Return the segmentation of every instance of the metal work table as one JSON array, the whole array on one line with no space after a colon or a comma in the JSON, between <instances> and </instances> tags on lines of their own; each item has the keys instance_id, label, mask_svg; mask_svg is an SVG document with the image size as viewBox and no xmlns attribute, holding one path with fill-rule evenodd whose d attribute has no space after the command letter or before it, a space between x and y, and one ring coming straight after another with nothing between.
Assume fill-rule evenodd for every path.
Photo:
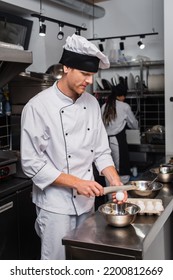
<instances>
[{"instance_id":1,"label":"metal work table","mask_svg":"<svg viewBox=\"0 0 173 280\"><path fill-rule=\"evenodd\" d=\"M63 243L65 246L67 259L109 259L153 259L173 259L173 255L172 250L173 246L171 238L173 229L172 225L173 214L172 216L173 204L173 183L164 184L164 186L156 198L160 198L163 202L164 210L160 216L156 215L138 215L134 223L128 227L120 228L116 228L108 225L101 214L98 211L85 221L81 226L69 233L69 235L63 238Z\"/></svg>"}]
</instances>

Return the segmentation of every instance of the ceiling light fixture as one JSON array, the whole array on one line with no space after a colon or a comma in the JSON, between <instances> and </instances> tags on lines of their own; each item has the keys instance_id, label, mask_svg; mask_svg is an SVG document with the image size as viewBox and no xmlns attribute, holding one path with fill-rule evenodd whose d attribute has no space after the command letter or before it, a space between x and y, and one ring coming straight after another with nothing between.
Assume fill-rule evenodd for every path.
<instances>
[{"instance_id":1,"label":"ceiling light fixture","mask_svg":"<svg viewBox=\"0 0 173 280\"><path fill-rule=\"evenodd\" d=\"M144 49L145 48L145 44L142 42L142 38L139 42L138 40L138 43L137 43L140 49Z\"/></svg>"},{"instance_id":2,"label":"ceiling light fixture","mask_svg":"<svg viewBox=\"0 0 173 280\"><path fill-rule=\"evenodd\" d=\"M35 17L39 19L39 23L41 20L42 22L47 21L57 23L58 23L60 27L61 24L61 27L68 26L72 28L75 28L79 35L80 35L81 30L85 31L88 29L83 26L79 26L75 25L65 22L51 18L47 17L42 15L40 11L40 14L31 14L32 17ZM62 35L62 33L64 32L60 31L61 32L62 32L60 35L61 35L60 38ZM62 39L57 38L60 40ZM58 35L57 36L58 38Z\"/></svg>"},{"instance_id":3,"label":"ceiling light fixture","mask_svg":"<svg viewBox=\"0 0 173 280\"><path fill-rule=\"evenodd\" d=\"M41 18L40 17L39 24L40 24L39 29L39 36L43 36L42 37L46 35L46 26L43 22Z\"/></svg>"},{"instance_id":4,"label":"ceiling light fixture","mask_svg":"<svg viewBox=\"0 0 173 280\"><path fill-rule=\"evenodd\" d=\"M40 0L40 9L39 24L39 35L41 36L45 36L46 34L46 25L44 24L44 20L42 16L42 0Z\"/></svg>"},{"instance_id":5,"label":"ceiling light fixture","mask_svg":"<svg viewBox=\"0 0 173 280\"><path fill-rule=\"evenodd\" d=\"M124 49L124 42L120 42L119 45L121 51L125 50Z\"/></svg>"},{"instance_id":6,"label":"ceiling light fixture","mask_svg":"<svg viewBox=\"0 0 173 280\"><path fill-rule=\"evenodd\" d=\"M87 39L90 41L101 40L99 41L103 42L108 39L116 39L121 38L119 39L124 40L129 37L138 37L143 38L147 36L159 35L158 34L160 33L156 32L151 32L153 33L136 34L130 35L117 36L105 37L100 38L102 37L98 37Z\"/></svg>"},{"instance_id":7,"label":"ceiling light fixture","mask_svg":"<svg viewBox=\"0 0 173 280\"><path fill-rule=\"evenodd\" d=\"M78 28L76 28L76 32L75 33L76 35L80 35L80 29Z\"/></svg>"},{"instance_id":8,"label":"ceiling light fixture","mask_svg":"<svg viewBox=\"0 0 173 280\"><path fill-rule=\"evenodd\" d=\"M63 33L62 29L64 25L61 23L59 25L59 34L58 32L57 37L60 41L61 40L64 38L64 31Z\"/></svg>"},{"instance_id":9,"label":"ceiling light fixture","mask_svg":"<svg viewBox=\"0 0 173 280\"><path fill-rule=\"evenodd\" d=\"M100 51L103 52L104 50L103 44L101 43L99 43L98 46Z\"/></svg>"},{"instance_id":10,"label":"ceiling light fixture","mask_svg":"<svg viewBox=\"0 0 173 280\"><path fill-rule=\"evenodd\" d=\"M145 38L145 35L141 35L140 38L141 38L139 42L138 40L137 46L138 45L140 49L144 49L145 48L145 44L142 42L142 38Z\"/></svg>"}]
</instances>

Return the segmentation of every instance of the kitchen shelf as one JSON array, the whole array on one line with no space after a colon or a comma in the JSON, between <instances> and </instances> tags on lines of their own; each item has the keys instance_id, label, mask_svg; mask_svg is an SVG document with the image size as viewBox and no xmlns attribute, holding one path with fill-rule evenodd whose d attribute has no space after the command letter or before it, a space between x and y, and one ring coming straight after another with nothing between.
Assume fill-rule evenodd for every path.
<instances>
[{"instance_id":1,"label":"kitchen shelf","mask_svg":"<svg viewBox=\"0 0 173 280\"><path fill-rule=\"evenodd\" d=\"M155 125L161 125L165 126L164 111L165 111L164 106L164 90L148 90L148 78L149 74L164 72L164 60L158 60L156 61L142 61L118 63L111 63L110 68L106 69L100 69L98 72L98 78L105 78L111 75L115 69L117 73L121 76L127 76L127 73L133 72L138 75L133 76L139 76L139 80L138 89L129 89L126 98L126 102L130 105L139 122L140 130L141 133L145 131ZM94 84L93 93L98 100L101 107L103 103L104 104L106 99L111 92L111 90L101 90L96 88L96 84ZM146 88L143 85L145 82Z\"/></svg>"},{"instance_id":2,"label":"kitchen shelf","mask_svg":"<svg viewBox=\"0 0 173 280\"><path fill-rule=\"evenodd\" d=\"M162 91L145 91L142 96L140 93L142 92L139 90L129 90L127 94L126 99L129 98L149 98L147 97L153 98L158 97L162 97L164 96L164 92ZM98 90L93 92L94 95L106 95L106 96L110 94L112 92L109 90Z\"/></svg>"},{"instance_id":3,"label":"kitchen shelf","mask_svg":"<svg viewBox=\"0 0 173 280\"><path fill-rule=\"evenodd\" d=\"M129 72L132 67L139 68L139 72L140 82L139 87L140 88L132 90L135 92L140 92L142 94L148 90L144 88L142 83L144 79L143 78L145 69L147 72L147 77L146 77L148 80L149 71L150 67L152 69L154 68L159 69L157 68L163 67L164 69L164 61L162 60L158 60L156 61L140 61L132 62L116 63L112 63L110 64L110 68L106 69L99 69L98 74L99 77L101 78L102 73L106 72L104 71L109 71L113 69L121 69L128 68L129 70ZM101 90L95 89L95 85L94 84L93 93L98 92L96 93L104 92L104 89L103 91ZM146 81L146 86L148 83L148 81ZM106 92L109 93L109 91Z\"/></svg>"}]
</instances>

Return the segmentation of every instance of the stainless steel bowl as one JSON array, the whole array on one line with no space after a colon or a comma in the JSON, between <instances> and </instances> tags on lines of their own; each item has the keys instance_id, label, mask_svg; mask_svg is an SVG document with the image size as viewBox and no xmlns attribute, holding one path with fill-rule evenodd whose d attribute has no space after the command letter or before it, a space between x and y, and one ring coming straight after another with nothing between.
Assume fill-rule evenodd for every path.
<instances>
[{"instance_id":1,"label":"stainless steel bowl","mask_svg":"<svg viewBox=\"0 0 173 280\"><path fill-rule=\"evenodd\" d=\"M135 220L137 214L140 210L140 207L134 204L130 203L117 204L115 203L107 203L102 205L98 207L98 209L100 213L104 216L105 219L108 224L117 227L124 227L129 225L133 223Z\"/></svg>"},{"instance_id":2,"label":"stainless steel bowl","mask_svg":"<svg viewBox=\"0 0 173 280\"><path fill-rule=\"evenodd\" d=\"M165 173L160 173L160 169L158 168L152 168L154 169L150 169L150 172L156 175L157 176L157 180L160 182L164 183L168 183L173 181L173 171L172 173L168 173L164 174Z\"/></svg>"},{"instance_id":3,"label":"stainless steel bowl","mask_svg":"<svg viewBox=\"0 0 173 280\"><path fill-rule=\"evenodd\" d=\"M138 198L155 198L158 194L159 193L163 186L163 184L159 182L154 182L151 184L152 181L149 181L140 180L136 181L130 181L129 183L136 186L138 188L135 190L129 190L128 192L131 197Z\"/></svg>"},{"instance_id":4,"label":"stainless steel bowl","mask_svg":"<svg viewBox=\"0 0 173 280\"><path fill-rule=\"evenodd\" d=\"M159 168L159 172L163 174L173 173L173 165L171 164L161 164Z\"/></svg>"}]
</instances>

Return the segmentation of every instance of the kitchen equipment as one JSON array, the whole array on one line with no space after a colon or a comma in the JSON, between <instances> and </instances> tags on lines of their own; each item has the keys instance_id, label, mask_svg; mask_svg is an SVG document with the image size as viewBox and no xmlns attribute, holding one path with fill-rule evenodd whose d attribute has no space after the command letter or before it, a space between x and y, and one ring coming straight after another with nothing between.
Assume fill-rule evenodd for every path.
<instances>
[{"instance_id":1,"label":"kitchen equipment","mask_svg":"<svg viewBox=\"0 0 173 280\"><path fill-rule=\"evenodd\" d=\"M102 83L102 79L99 77L97 77L96 80L97 86L98 84L98 89L100 90L104 90L104 87Z\"/></svg>"},{"instance_id":2,"label":"kitchen equipment","mask_svg":"<svg viewBox=\"0 0 173 280\"><path fill-rule=\"evenodd\" d=\"M148 186L152 186L153 183L157 180L158 176L156 176L149 184L148 182Z\"/></svg>"},{"instance_id":3,"label":"kitchen equipment","mask_svg":"<svg viewBox=\"0 0 173 280\"><path fill-rule=\"evenodd\" d=\"M136 75L134 79L135 81L135 89L140 89L141 83L140 76L138 75Z\"/></svg>"},{"instance_id":4,"label":"kitchen equipment","mask_svg":"<svg viewBox=\"0 0 173 280\"><path fill-rule=\"evenodd\" d=\"M10 98L12 106L12 114L16 106L23 105L24 105L33 97L38 93L46 89L51 86L52 86L55 81L55 79L52 75L48 74L32 72L26 73L21 71L20 75L17 76L12 80L9 83Z\"/></svg>"},{"instance_id":5,"label":"kitchen equipment","mask_svg":"<svg viewBox=\"0 0 173 280\"><path fill-rule=\"evenodd\" d=\"M152 74L154 75L149 75L148 78L148 90L151 91L164 91L164 74L158 74L156 75Z\"/></svg>"},{"instance_id":6,"label":"kitchen equipment","mask_svg":"<svg viewBox=\"0 0 173 280\"><path fill-rule=\"evenodd\" d=\"M164 185L159 182L155 182L151 184L149 183L152 181L139 180L137 181L132 181L128 182L131 183L133 187L136 186L136 189L130 190L129 189L129 194L131 197L138 198L155 198L158 194Z\"/></svg>"},{"instance_id":7,"label":"kitchen equipment","mask_svg":"<svg viewBox=\"0 0 173 280\"><path fill-rule=\"evenodd\" d=\"M160 173L165 174L169 173L173 173L173 165L171 164L161 164L159 168Z\"/></svg>"},{"instance_id":8,"label":"kitchen equipment","mask_svg":"<svg viewBox=\"0 0 173 280\"><path fill-rule=\"evenodd\" d=\"M52 65L47 69L46 74L49 74L55 78L53 79L60 80L58 79L62 78L63 72L63 68L62 64L58 64L60 63Z\"/></svg>"},{"instance_id":9,"label":"kitchen equipment","mask_svg":"<svg viewBox=\"0 0 173 280\"><path fill-rule=\"evenodd\" d=\"M130 144L141 144L141 140L140 131L139 129L134 130L136 129L126 129L126 135L127 143Z\"/></svg>"},{"instance_id":10,"label":"kitchen equipment","mask_svg":"<svg viewBox=\"0 0 173 280\"><path fill-rule=\"evenodd\" d=\"M104 90L111 90L112 86L110 82L106 79L102 79L102 83L104 88Z\"/></svg>"},{"instance_id":11,"label":"kitchen equipment","mask_svg":"<svg viewBox=\"0 0 173 280\"><path fill-rule=\"evenodd\" d=\"M114 77L112 77L111 80L112 85L115 86L117 85L116 78Z\"/></svg>"},{"instance_id":12,"label":"kitchen equipment","mask_svg":"<svg viewBox=\"0 0 173 280\"><path fill-rule=\"evenodd\" d=\"M159 167L155 168L150 169L150 172L156 175L157 175L157 180L160 182L164 183L168 183L173 181L173 172L171 173L167 173L163 174L165 173L160 173Z\"/></svg>"},{"instance_id":13,"label":"kitchen equipment","mask_svg":"<svg viewBox=\"0 0 173 280\"><path fill-rule=\"evenodd\" d=\"M165 128L163 126L159 125L156 125L146 131L145 133L145 137L146 143L151 144L164 144L165 142Z\"/></svg>"},{"instance_id":14,"label":"kitchen equipment","mask_svg":"<svg viewBox=\"0 0 173 280\"><path fill-rule=\"evenodd\" d=\"M10 176L11 175L16 174L16 166L17 158L13 152L9 150L0 150L0 180L4 180Z\"/></svg>"},{"instance_id":15,"label":"kitchen equipment","mask_svg":"<svg viewBox=\"0 0 173 280\"><path fill-rule=\"evenodd\" d=\"M21 72L25 70L31 63L32 65L32 52L19 49L18 45L13 45L13 49L11 44L6 43L5 46L3 42L0 42L0 78L1 76L0 83L0 88L7 84L10 80Z\"/></svg>"},{"instance_id":16,"label":"kitchen equipment","mask_svg":"<svg viewBox=\"0 0 173 280\"><path fill-rule=\"evenodd\" d=\"M129 225L133 223L135 219L137 214L140 210L139 206L136 205L131 203L115 204L117 203L108 203L101 205L98 209L101 214L102 214L108 224L117 227L124 227Z\"/></svg>"},{"instance_id":17,"label":"kitchen equipment","mask_svg":"<svg viewBox=\"0 0 173 280\"><path fill-rule=\"evenodd\" d=\"M134 90L135 88L135 79L132 73L129 73L127 81L127 85L129 90Z\"/></svg>"}]
</instances>

